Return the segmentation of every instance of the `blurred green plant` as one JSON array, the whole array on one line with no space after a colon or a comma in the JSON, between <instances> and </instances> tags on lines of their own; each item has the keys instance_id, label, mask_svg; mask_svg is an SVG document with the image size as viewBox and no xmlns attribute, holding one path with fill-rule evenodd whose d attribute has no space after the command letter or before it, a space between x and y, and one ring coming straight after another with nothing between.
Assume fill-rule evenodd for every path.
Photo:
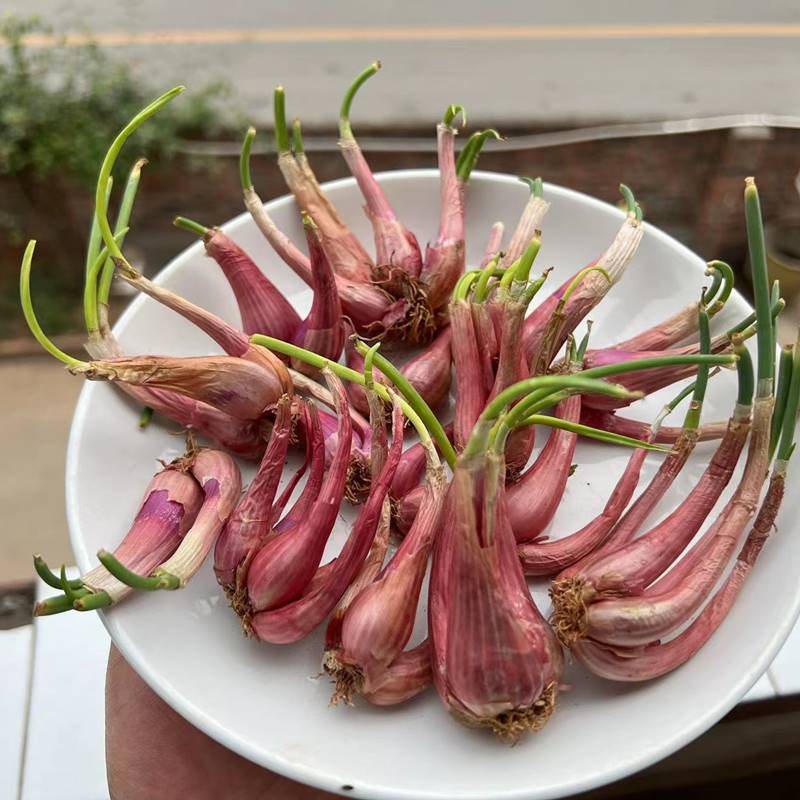
<instances>
[{"instance_id":1,"label":"blurred green plant","mask_svg":"<svg viewBox=\"0 0 800 800\"><path fill-rule=\"evenodd\" d=\"M32 234L38 239L36 285L37 307L52 334L76 328L84 247L89 225L92 191L100 164L110 142L127 121L163 89L137 77L135 68L92 43L75 46L57 38L51 47L27 47L26 36L53 32L39 17L0 16L0 337L22 332L16 286L22 247ZM241 126L241 115L231 109L232 92L226 83L214 83L186 93L179 102L169 105L138 132L117 163L115 178L121 182L135 159L143 155L150 161L149 174L175 157L183 140L218 136ZM213 162L187 159L186 166L192 170L212 170Z\"/></svg>"},{"instance_id":2,"label":"blurred green plant","mask_svg":"<svg viewBox=\"0 0 800 800\"><path fill-rule=\"evenodd\" d=\"M29 175L40 180L57 172L87 185L93 184L100 162L109 143L124 124L159 91L139 80L127 63L117 61L93 43L73 47L62 43L36 50L25 46L25 36L34 33L52 33L51 29L36 17L24 19L8 16L0 19L0 40L6 52L0 63L0 175ZM127 171L134 158L143 154L155 162L174 156L181 139L215 135L223 129L220 103L231 96L227 84L215 83L187 94L181 102L166 108L137 134L137 149L127 148L127 163L122 159L118 166L121 173Z\"/></svg>"}]
</instances>

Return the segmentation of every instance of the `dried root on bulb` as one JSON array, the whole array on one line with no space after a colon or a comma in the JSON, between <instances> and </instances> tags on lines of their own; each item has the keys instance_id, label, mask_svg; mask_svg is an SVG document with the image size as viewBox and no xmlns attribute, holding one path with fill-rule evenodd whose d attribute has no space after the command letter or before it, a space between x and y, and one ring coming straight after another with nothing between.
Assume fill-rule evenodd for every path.
<instances>
[{"instance_id":1,"label":"dried root on bulb","mask_svg":"<svg viewBox=\"0 0 800 800\"><path fill-rule=\"evenodd\" d=\"M358 666L346 664L336 657L332 651L326 651L322 668L331 678L334 684L334 689L331 696L330 705L335 706L342 704L353 707L353 697L362 694L364 685L364 673Z\"/></svg>"},{"instance_id":2,"label":"dried root on bulb","mask_svg":"<svg viewBox=\"0 0 800 800\"><path fill-rule=\"evenodd\" d=\"M555 710L557 694L557 687L555 683L551 683L544 690L538 699L530 707L503 712L491 718L478 718L463 713L455 709L451 709L451 714L460 722L468 727L489 729L503 742L513 746L517 744L523 735L536 732L543 728Z\"/></svg>"},{"instance_id":3,"label":"dried root on bulb","mask_svg":"<svg viewBox=\"0 0 800 800\"><path fill-rule=\"evenodd\" d=\"M569 648L586 635L588 629L586 600L587 596L587 583L582 577L568 577L554 581L551 586L549 592L553 605L553 611L550 622L559 640L563 646Z\"/></svg>"}]
</instances>

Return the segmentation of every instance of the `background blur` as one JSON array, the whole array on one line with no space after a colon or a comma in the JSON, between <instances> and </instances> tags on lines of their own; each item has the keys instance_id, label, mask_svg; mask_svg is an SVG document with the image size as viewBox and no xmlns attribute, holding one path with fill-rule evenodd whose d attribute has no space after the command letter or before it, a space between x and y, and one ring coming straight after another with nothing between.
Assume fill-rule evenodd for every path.
<instances>
[{"instance_id":1,"label":"background blur","mask_svg":"<svg viewBox=\"0 0 800 800\"><path fill-rule=\"evenodd\" d=\"M0 547L0 581L28 579L31 551L44 551L52 562L70 561L63 516L62 480L65 439L79 383L41 353L24 327L17 300L18 265L27 239L38 238L34 287L36 307L44 326L65 348L80 348L82 265L96 171L108 142L137 109L171 85L185 83L191 89L138 132L123 154L121 170L140 154L149 158L127 242L128 253L150 273L190 243L190 236L170 225L177 212L213 225L242 211L237 168L239 141L248 123L259 125L256 183L265 200L286 192L271 156L271 90L279 82L287 87L289 114L301 117L315 169L323 181L348 174L336 148L337 111L345 87L365 65L380 57L385 69L359 93L354 126L374 170L435 165L434 126L449 102L467 106L470 130L494 125L507 139L488 146L479 167L544 178L615 202L620 180L634 187L648 220L668 230L706 258L719 257L741 267L746 257L741 211L741 178L756 174L771 232L773 264L790 296L800 263L800 198L796 177L800 168L800 10L789 0L760 4L703 0L634 4L627 2L478 2L443 0L437 3L308 1L298 4L188 1L3 0L0 30L0 395L3 401L0 431L10 469L0 488L6 523Z\"/></svg>"},{"instance_id":2,"label":"background blur","mask_svg":"<svg viewBox=\"0 0 800 800\"><path fill-rule=\"evenodd\" d=\"M270 154L271 90L279 82L287 88L289 113L302 119L315 170L323 181L348 174L336 148L337 113L343 90L366 64L381 58L385 69L360 93L352 122L374 170L435 165L434 126L448 103L465 104L471 129L496 126L507 140L488 146L479 168L536 176L616 202L619 181L632 185L650 221L678 237L705 258L723 258L740 269L746 259L741 204L742 178L756 174L769 227L771 270L782 280L789 321L798 317L794 296L800 282L800 7L790 0L760 3L717 0L674 0L670 3L439 0L435 2L323 0L289 3L133 0L1 0L0 30L0 432L5 463L0 489L4 533L0 539L0 627L12 627L30 608L31 553L43 552L51 564L71 563L63 511L63 477L66 437L80 382L39 351L24 327L17 301L18 265L27 239L38 238L34 299L42 323L64 349L80 350L80 291L94 180L104 150L123 123L147 101L178 82L191 90L149 123L126 148L121 170L140 154L148 157L126 251L151 274L191 241L170 223L177 212L216 225L242 211L237 166L239 142L248 123L259 125L256 185L265 200L286 192ZM702 779L704 762L680 753L683 784ZM727 786L683 790L682 797L732 796ZM759 766L773 766L778 749L759 740ZM650 776L648 795L675 780ZM765 783L739 779L739 790L765 789ZM784 795L779 781L768 789L774 798ZM116 293L117 310L128 299Z\"/></svg>"}]
</instances>

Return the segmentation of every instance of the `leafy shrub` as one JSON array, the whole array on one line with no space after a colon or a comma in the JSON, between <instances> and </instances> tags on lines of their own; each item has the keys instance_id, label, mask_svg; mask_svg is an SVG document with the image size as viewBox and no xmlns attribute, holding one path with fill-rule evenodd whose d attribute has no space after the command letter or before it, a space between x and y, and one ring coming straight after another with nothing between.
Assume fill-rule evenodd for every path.
<instances>
[{"instance_id":1,"label":"leafy shrub","mask_svg":"<svg viewBox=\"0 0 800 800\"><path fill-rule=\"evenodd\" d=\"M51 34L51 29L36 17L26 19L0 16L0 336L23 333L24 327L18 306L17 283L22 247L32 235L38 239L35 285L37 310L51 334L75 328L79 315L85 240L90 218L93 188L102 158L114 137L135 113L168 87L143 84L125 62L118 61L95 44L72 45L57 40L54 46L39 48L25 45L30 34ZM138 132L117 163L115 178L119 187L135 158L145 155L149 160L148 175L175 156L182 139L216 136L240 125L240 117L225 112L230 92L225 84L214 84L192 91L165 107Z\"/></svg>"},{"instance_id":2,"label":"leafy shrub","mask_svg":"<svg viewBox=\"0 0 800 800\"><path fill-rule=\"evenodd\" d=\"M0 38L6 49L5 64L0 60L0 175L26 175L41 179L57 172L88 185L92 184L107 146L122 126L144 105L164 90L144 85L136 79L128 65L115 60L93 43L71 47L63 43L40 49L25 47L25 36L34 33L50 33L50 29L37 18L23 19L7 17L0 19ZM120 163L120 170L127 170L133 157L143 153L155 161L172 157L181 138L213 135L222 129L219 105L230 93L225 84L213 84L188 94L164 109L136 135L136 153L127 152L128 161Z\"/></svg>"}]
</instances>

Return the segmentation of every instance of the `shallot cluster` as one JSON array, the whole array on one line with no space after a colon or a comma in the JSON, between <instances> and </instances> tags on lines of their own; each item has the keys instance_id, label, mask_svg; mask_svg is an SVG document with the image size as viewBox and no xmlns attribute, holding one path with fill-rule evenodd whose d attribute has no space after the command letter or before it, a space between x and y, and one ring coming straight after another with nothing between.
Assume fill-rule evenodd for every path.
<instances>
[{"instance_id":1,"label":"shallot cluster","mask_svg":"<svg viewBox=\"0 0 800 800\"><path fill-rule=\"evenodd\" d=\"M626 185L618 232L590 263L570 265L571 277L553 289L536 261L547 235L548 191L540 179L524 179L531 193L505 245L504 223L492 225L480 264L467 263L465 241L470 176L492 129L475 132L457 154L458 127L467 125L464 107L450 104L436 127L441 202L434 238L424 245L399 217L352 132L351 112L358 91L381 67L375 62L345 92L339 119L341 153L363 198L374 241L361 243L320 185L305 149L299 120L287 122L285 89L273 92L278 167L296 202L306 240L299 246L276 226L254 188L251 166L252 128L244 136L240 164L244 205L275 254L269 263L257 263L227 232L179 216L174 223L198 236L227 281L241 313L238 327L143 276L122 251L144 163L137 161L127 180L115 225L108 218L114 163L128 137L183 90L178 86L145 108L117 135L100 169L87 254L84 307L87 361L61 351L43 332L33 310L30 280L35 241L25 250L20 283L22 307L34 337L74 375L111 382L141 406L187 433L186 454L160 467L146 488L129 530L114 549L98 552L98 565L72 581L35 556L37 574L60 593L37 604L37 615L108 608L139 591L179 591L210 558L217 581L245 635L272 644L290 645L324 628L323 669L331 678L333 704L399 705L432 687L453 719L513 743L546 724L558 707L566 654L609 681L643 681L681 667L722 624L773 528L784 492L800 396L800 347L783 348L776 380L774 320L783 307L779 289L768 285L757 185L748 177L743 194L756 313L713 338L710 325L732 294L734 275L727 263L710 261L700 299L633 337L604 348L590 347L590 314L632 267L645 232L640 205ZM109 291L114 275L208 335L221 353L181 357L124 352L109 323ZM580 465L579 436L631 450L627 465L593 518L577 531L554 531L553 522L572 473ZM653 514L702 439L718 442L701 476L674 510L660 518ZM726 422L700 418L709 381L720 368L736 369L739 389ZM627 418L624 409L645 396L691 377L651 424ZM303 319L273 280L288 266L314 293L309 313ZM338 554L323 561L344 502L357 505L357 515ZM527 578L549 579L552 608L539 608L532 598ZM689 398L683 424L666 427L665 418ZM652 478L642 486L642 468L647 458L662 459ZM242 491L241 462L254 462L254 476ZM743 342L756 336L757 368ZM289 451L300 454L299 467L287 469ZM725 493L742 459L745 465L731 492ZM420 633L418 611L427 607L426 630ZM543 447L535 447L545 428L551 429Z\"/></svg>"}]
</instances>

